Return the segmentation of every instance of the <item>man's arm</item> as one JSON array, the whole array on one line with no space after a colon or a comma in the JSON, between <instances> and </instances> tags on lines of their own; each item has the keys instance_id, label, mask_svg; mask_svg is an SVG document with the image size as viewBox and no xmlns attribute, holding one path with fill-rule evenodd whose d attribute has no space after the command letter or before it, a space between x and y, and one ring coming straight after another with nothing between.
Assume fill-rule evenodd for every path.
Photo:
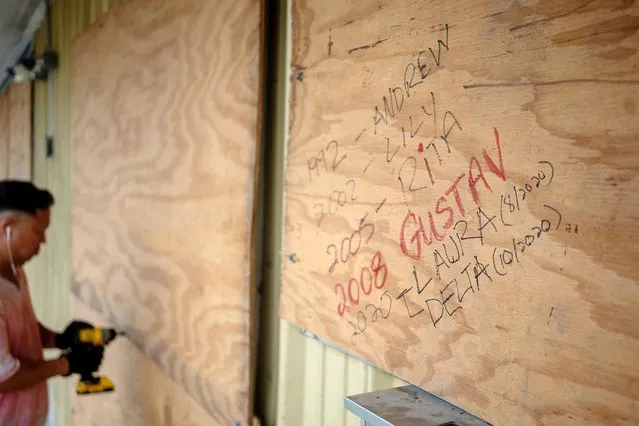
<instances>
[{"instance_id":1,"label":"man's arm","mask_svg":"<svg viewBox=\"0 0 639 426\"><path fill-rule=\"evenodd\" d=\"M16 391L28 388L34 385L59 375L66 375L69 371L69 364L65 357L51 360L34 363L26 361L21 361L21 367L14 375L0 384L0 393Z\"/></svg>"},{"instance_id":2,"label":"man's arm","mask_svg":"<svg viewBox=\"0 0 639 426\"><path fill-rule=\"evenodd\" d=\"M39 322L38 323L40 331L41 339L43 348L56 348L56 337L57 333L49 329L43 325Z\"/></svg>"}]
</instances>

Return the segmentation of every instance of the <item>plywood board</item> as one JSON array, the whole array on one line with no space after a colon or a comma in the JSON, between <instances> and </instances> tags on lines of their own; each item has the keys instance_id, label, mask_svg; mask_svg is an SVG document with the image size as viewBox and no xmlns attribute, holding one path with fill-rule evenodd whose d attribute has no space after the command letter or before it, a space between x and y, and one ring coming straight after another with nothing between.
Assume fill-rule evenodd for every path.
<instances>
[{"instance_id":1,"label":"plywood board","mask_svg":"<svg viewBox=\"0 0 639 426\"><path fill-rule=\"evenodd\" d=\"M185 413L193 402L208 416L207 425L248 424L252 413L253 287L251 271L256 160L259 155L258 128L261 4L255 0L210 2L202 0L181 2L132 0L118 4L98 23L75 40L72 49L72 74L74 159L72 217L72 242L74 318L89 309L129 335L127 342L108 349L110 374L118 378L118 389L145 389L148 404L122 398L111 406L110 415L117 417L136 410L137 414L127 425L172 425L163 412ZM76 424L84 424L104 415L104 398L76 398ZM154 389L157 385L172 383L170 391Z\"/></svg>"},{"instance_id":2,"label":"plywood board","mask_svg":"<svg viewBox=\"0 0 639 426\"><path fill-rule=\"evenodd\" d=\"M13 178L27 180L31 180L32 176L32 101L31 97L32 89L31 83L25 83L18 85L12 85L5 96L9 96L9 121L10 125L9 130L9 135L10 147L9 145L10 158L9 175Z\"/></svg>"},{"instance_id":3,"label":"plywood board","mask_svg":"<svg viewBox=\"0 0 639 426\"><path fill-rule=\"evenodd\" d=\"M96 397L77 397L74 403L73 424L90 424L94 426L133 425L166 425L197 426L211 424L217 424L208 412L196 400L173 381L168 373L143 352L131 339L117 338L105 350L105 357L99 373L114 382L117 391L100 395ZM97 313L74 295L73 305L75 308L74 315L94 324L110 324L110 319ZM77 377L71 377L72 387L76 385ZM98 403L103 415L98 415L96 411ZM131 380L135 376L140 380Z\"/></svg>"},{"instance_id":4,"label":"plywood board","mask_svg":"<svg viewBox=\"0 0 639 426\"><path fill-rule=\"evenodd\" d=\"M285 319L493 423L527 425L602 424L630 425L639 422L639 336L635 314L639 306L639 246L635 236L639 227L638 105L639 99L639 7L634 2L370 1L346 3L309 0L294 2L291 116L286 176L286 207L281 314Z\"/></svg>"},{"instance_id":5,"label":"plywood board","mask_svg":"<svg viewBox=\"0 0 639 426\"><path fill-rule=\"evenodd\" d=\"M0 179L6 178L31 180L32 174L32 124L31 115L32 109L31 86L28 82L21 84L11 84L0 96Z\"/></svg>"},{"instance_id":6,"label":"plywood board","mask_svg":"<svg viewBox=\"0 0 639 426\"><path fill-rule=\"evenodd\" d=\"M4 178L8 177L10 152L10 130L9 111L10 113L9 97L6 91L0 98L0 178L4 179Z\"/></svg>"}]
</instances>

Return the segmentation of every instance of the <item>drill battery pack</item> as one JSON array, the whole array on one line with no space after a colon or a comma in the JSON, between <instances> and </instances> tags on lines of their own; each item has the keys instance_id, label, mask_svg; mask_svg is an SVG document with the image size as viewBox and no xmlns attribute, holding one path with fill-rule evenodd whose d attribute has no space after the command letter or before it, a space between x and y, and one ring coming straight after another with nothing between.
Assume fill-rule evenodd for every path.
<instances>
[{"instance_id":1,"label":"drill battery pack","mask_svg":"<svg viewBox=\"0 0 639 426\"><path fill-rule=\"evenodd\" d=\"M76 388L76 393L80 395L110 392L114 391L115 389L114 383L106 377L102 376L96 377L89 377L81 378L78 382Z\"/></svg>"}]
</instances>

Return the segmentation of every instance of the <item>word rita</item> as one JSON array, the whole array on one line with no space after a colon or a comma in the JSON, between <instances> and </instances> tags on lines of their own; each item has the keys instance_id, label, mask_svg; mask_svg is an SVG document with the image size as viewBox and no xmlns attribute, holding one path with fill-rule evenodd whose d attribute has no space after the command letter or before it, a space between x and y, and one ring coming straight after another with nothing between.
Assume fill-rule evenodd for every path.
<instances>
[{"instance_id":1,"label":"word rita","mask_svg":"<svg viewBox=\"0 0 639 426\"><path fill-rule=\"evenodd\" d=\"M432 210L426 213L427 220L425 225L423 217L409 210L404 219L400 231L399 240L401 252L412 259L419 260L422 255L422 245L431 245L434 240L441 241L446 237L448 231L456 221L456 212L462 219L466 212L460 193L461 181L467 182L467 188L475 205L480 205L480 199L477 187L481 182L492 194L492 189L485 177L481 162L474 156L469 159L468 174L462 171L451 185L438 199L434 207L434 211L438 218L443 218L444 222L440 231L437 227ZM494 133L497 150L497 161L490 157L485 148L482 152L486 167L495 175L506 182L506 172L503 163L501 145L498 130L494 127ZM455 202L450 202L452 197Z\"/></svg>"}]
</instances>

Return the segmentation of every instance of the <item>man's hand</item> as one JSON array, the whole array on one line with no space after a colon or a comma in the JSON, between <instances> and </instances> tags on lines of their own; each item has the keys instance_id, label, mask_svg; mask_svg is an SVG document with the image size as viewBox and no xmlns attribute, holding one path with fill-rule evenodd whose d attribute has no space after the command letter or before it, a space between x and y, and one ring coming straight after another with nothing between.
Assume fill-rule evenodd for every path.
<instances>
[{"instance_id":1,"label":"man's hand","mask_svg":"<svg viewBox=\"0 0 639 426\"><path fill-rule=\"evenodd\" d=\"M62 356L63 358L67 360L69 366L68 371L64 376L70 375L74 373L81 374L94 372L98 370L103 358L104 347L100 346L90 346L81 346L73 349Z\"/></svg>"},{"instance_id":2,"label":"man's hand","mask_svg":"<svg viewBox=\"0 0 639 426\"><path fill-rule=\"evenodd\" d=\"M79 334L82 329L93 328L93 325L89 323L80 321L72 321L66 328L63 332L55 336L55 346L59 349L67 349L79 341Z\"/></svg>"},{"instance_id":3,"label":"man's hand","mask_svg":"<svg viewBox=\"0 0 639 426\"><path fill-rule=\"evenodd\" d=\"M0 393L24 390L34 385L47 380L52 377L60 375L66 375L69 369L69 365L66 359L53 359L55 360L41 361L37 362L26 360L20 360L21 366L18 372L13 376L0 384Z\"/></svg>"}]
</instances>

